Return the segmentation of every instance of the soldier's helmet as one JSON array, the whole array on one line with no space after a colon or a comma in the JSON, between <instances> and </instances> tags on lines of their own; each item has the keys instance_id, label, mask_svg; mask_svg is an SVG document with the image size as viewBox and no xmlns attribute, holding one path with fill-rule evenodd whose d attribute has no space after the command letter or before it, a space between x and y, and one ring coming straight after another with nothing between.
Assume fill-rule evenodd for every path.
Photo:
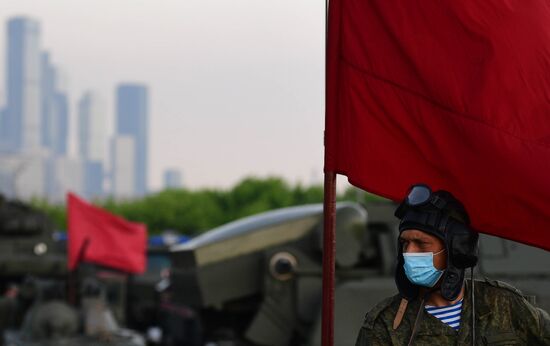
<instances>
[{"instance_id":1,"label":"soldier's helmet","mask_svg":"<svg viewBox=\"0 0 550 346\"><path fill-rule=\"evenodd\" d=\"M442 190L432 192L429 186L422 184L415 184L410 189L408 194L396 210L395 214L400 220L399 229L400 233L406 230L417 229L435 236L442 240L447 250L447 267L442 277L440 287L442 296L449 301L455 300L461 290L464 279L465 268L473 267L477 264L478 242L478 233L470 227L470 219L462 203L449 192ZM398 263L396 269L395 278L400 294L405 298L410 300L417 296L419 287L410 282L406 276L403 267L404 260L402 249L398 242Z\"/></svg>"}]
</instances>

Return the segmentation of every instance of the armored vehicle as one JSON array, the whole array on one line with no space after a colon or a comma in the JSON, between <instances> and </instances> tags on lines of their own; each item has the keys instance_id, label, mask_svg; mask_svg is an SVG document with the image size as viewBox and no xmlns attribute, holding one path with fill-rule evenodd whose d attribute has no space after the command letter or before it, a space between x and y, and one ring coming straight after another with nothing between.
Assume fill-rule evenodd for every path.
<instances>
[{"instance_id":1,"label":"armored vehicle","mask_svg":"<svg viewBox=\"0 0 550 346\"><path fill-rule=\"evenodd\" d=\"M56 245L53 238L54 226L46 215L27 205L20 202L7 200L0 194L0 272L3 284L13 281L20 281L24 276L31 275L49 277L64 277L67 273L66 256L56 251Z\"/></svg>"},{"instance_id":2,"label":"armored vehicle","mask_svg":"<svg viewBox=\"0 0 550 346\"><path fill-rule=\"evenodd\" d=\"M108 303L109 287L105 284L109 280L100 280L94 277L87 277L83 281L79 295L80 304L76 306L67 303L65 295L65 282L60 280L28 278L21 286L22 295L26 298L32 298L32 303L25 312L25 316L19 328L7 329L4 333L4 345L9 346L27 346L50 345L84 346L88 345L105 346L109 345L124 346L145 346L144 338L136 332L119 327L113 310ZM15 303L16 311L22 299L18 299Z\"/></svg>"},{"instance_id":3,"label":"armored vehicle","mask_svg":"<svg viewBox=\"0 0 550 346\"><path fill-rule=\"evenodd\" d=\"M133 275L129 278L127 286L127 295L128 305L126 310L127 314L126 324L130 327L144 333L153 328L159 327L159 318L160 296L161 292L169 283L169 276L171 265L169 248L173 245L184 243L189 238L172 231L169 231L157 236L150 236L148 240L147 253L147 260L146 271L141 274Z\"/></svg>"},{"instance_id":4,"label":"armored vehicle","mask_svg":"<svg viewBox=\"0 0 550 346\"><path fill-rule=\"evenodd\" d=\"M234 344L279 345L307 345L315 338L316 327L320 322L322 263L322 205L309 205L278 210L254 216L224 225L173 249L172 258L172 277L173 301L192 308L203 330L203 342L230 342ZM345 297L355 290L348 284L357 283L364 277L387 277L387 288L380 289L380 298L392 288L390 276L392 258L384 259L383 247L394 248L395 244L389 241L381 247L376 241L388 231L384 229L375 229L370 233L366 232L367 222L367 211L359 205L352 203L339 203L337 207L337 247L336 251L337 277L336 297ZM352 344L365 311L358 311L355 317L348 315L336 328L344 333L349 329L349 340L342 344ZM356 301L341 301L336 304L353 308L357 305Z\"/></svg>"},{"instance_id":5,"label":"armored vehicle","mask_svg":"<svg viewBox=\"0 0 550 346\"><path fill-rule=\"evenodd\" d=\"M12 346L59 345L99 345L141 346L145 344L144 339L138 333L120 327L117 321L124 322L126 276L115 273L105 275L105 271L79 272L80 279L68 273L65 248L55 241L53 224L46 215L28 205L15 201L9 201L0 196L0 282L1 286L0 309L0 344ZM70 279L75 279L76 283L82 283L91 279L96 280L95 289L76 292L78 299L68 299L66 287L71 287ZM68 304L68 300L80 301L81 305ZM77 287L90 287L90 285L73 285Z\"/></svg>"},{"instance_id":6,"label":"armored vehicle","mask_svg":"<svg viewBox=\"0 0 550 346\"><path fill-rule=\"evenodd\" d=\"M180 344L193 345L321 345L322 225L322 205L307 205L268 212L226 224L172 249L171 301L174 306L189 308L180 317L180 331L188 337L180 339ZM395 204L387 202L371 203L364 209L359 203L337 203L336 250L335 324L335 345L350 345L354 343L365 313L379 301L397 292L393 277L397 246L398 222L393 215ZM529 295L537 296L538 305L550 310L550 253L494 237L482 236L480 241L481 255L476 277L488 275L512 283Z\"/></svg>"}]
</instances>

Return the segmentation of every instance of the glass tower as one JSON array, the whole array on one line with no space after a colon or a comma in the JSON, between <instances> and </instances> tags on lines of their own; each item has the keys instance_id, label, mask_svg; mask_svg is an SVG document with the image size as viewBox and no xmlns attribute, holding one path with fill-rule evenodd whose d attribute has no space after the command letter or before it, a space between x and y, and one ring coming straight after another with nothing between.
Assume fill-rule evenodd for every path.
<instances>
[{"instance_id":1,"label":"glass tower","mask_svg":"<svg viewBox=\"0 0 550 346\"><path fill-rule=\"evenodd\" d=\"M5 122L7 128L5 140L9 150L15 152L22 151L31 151L41 146L41 83L40 34L40 30L38 22L24 17L17 17L8 21L7 54L7 111Z\"/></svg>"},{"instance_id":2,"label":"glass tower","mask_svg":"<svg viewBox=\"0 0 550 346\"><path fill-rule=\"evenodd\" d=\"M135 146L134 188L136 196L141 196L147 193L148 145L148 90L146 86L135 84L123 84L118 86L116 93L116 129L117 135L133 137Z\"/></svg>"}]
</instances>

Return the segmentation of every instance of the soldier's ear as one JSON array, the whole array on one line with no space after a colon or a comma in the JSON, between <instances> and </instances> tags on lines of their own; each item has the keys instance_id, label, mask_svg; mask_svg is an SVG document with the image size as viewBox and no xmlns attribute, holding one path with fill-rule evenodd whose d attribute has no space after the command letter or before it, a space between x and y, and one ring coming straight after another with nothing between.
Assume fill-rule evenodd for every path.
<instances>
[{"instance_id":1,"label":"soldier's ear","mask_svg":"<svg viewBox=\"0 0 550 346\"><path fill-rule=\"evenodd\" d=\"M449 234L449 259L451 263L459 269L463 269L476 266L478 259L478 240L479 236L477 232L473 232L468 226L458 222L451 222Z\"/></svg>"},{"instance_id":2,"label":"soldier's ear","mask_svg":"<svg viewBox=\"0 0 550 346\"><path fill-rule=\"evenodd\" d=\"M457 268L450 263L449 263L447 268L443 275L441 286L441 294L443 298L449 301L455 300L458 296L462 288L462 284L464 280L464 270Z\"/></svg>"}]
</instances>

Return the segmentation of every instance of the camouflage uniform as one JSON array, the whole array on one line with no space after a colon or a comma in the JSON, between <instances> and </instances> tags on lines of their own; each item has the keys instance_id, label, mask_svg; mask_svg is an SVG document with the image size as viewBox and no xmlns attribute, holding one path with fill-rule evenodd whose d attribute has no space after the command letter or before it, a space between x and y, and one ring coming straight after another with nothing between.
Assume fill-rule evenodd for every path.
<instances>
[{"instance_id":1,"label":"camouflage uniform","mask_svg":"<svg viewBox=\"0 0 550 346\"><path fill-rule=\"evenodd\" d=\"M504 283L485 279L485 281L475 281L476 345L550 345L550 318L548 313L531 305L521 294L518 290ZM393 331L393 322L401 300L400 296L396 295L383 301L373 308L366 316L355 346L374 345L408 345L411 334L420 305L420 299L415 299L409 303L400 326ZM470 282L466 280L466 286L462 308L460 330L456 331L422 309L420 322L417 327L417 332L413 345L471 345L472 341L471 330L471 307Z\"/></svg>"}]
</instances>

